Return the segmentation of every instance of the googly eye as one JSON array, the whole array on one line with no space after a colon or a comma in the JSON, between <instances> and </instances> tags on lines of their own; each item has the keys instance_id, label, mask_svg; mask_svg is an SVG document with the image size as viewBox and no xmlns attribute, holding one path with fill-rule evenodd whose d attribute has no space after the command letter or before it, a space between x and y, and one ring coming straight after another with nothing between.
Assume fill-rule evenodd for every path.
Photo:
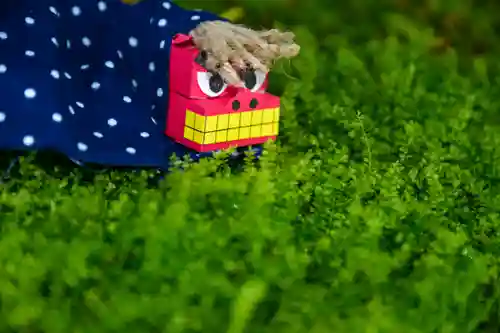
<instances>
[{"instance_id":1,"label":"googly eye","mask_svg":"<svg viewBox=\"0 0 500 333\"><path fill-rule=\"evenodd\" d=\"M197 72L197 79L198 85L201 91L205 94L210 97L215 97L219 96L226 90L227 86L223 79L220 75L216 73L204 72Z\"/></svg>"},{"instance_id":2,"label":"googly eye","mask_svg":"<svg viewBox=\"0 0 500 333\"><path fill-rule=\"evenodd\" d=\"M266 78L266 73L260 70L248 69L243 72L241 76L244 83L245 87L253 92L254 92L260 89L264 83Z\"/></svg>"}]
</instances>

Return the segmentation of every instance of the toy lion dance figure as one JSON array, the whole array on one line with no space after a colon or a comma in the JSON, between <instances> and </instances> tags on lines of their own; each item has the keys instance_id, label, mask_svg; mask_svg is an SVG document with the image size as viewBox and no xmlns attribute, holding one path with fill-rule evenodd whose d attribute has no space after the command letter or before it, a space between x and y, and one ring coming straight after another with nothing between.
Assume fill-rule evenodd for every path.
<instances>
[{"instance_id":1,"label":"toy lion dance figure","mask_svg":"<svg viewBox=\"0 0 500 333\"><path fill-rule=\"evenodd\" d=\"M19 151L54 150L79 163L92 163L107 166L167 168L172 154L189 155L195 159L225 148L257 146L277 136L279 119L279 98L266 92L268 74L276 59L295 57L299 52L293 33L274 30L256 31L241 25L233 24L211 13L183 9L168 0L145 0L132 4L124 0L3 0L0 20L0 149Z\"/></svg>"}]
</instances>

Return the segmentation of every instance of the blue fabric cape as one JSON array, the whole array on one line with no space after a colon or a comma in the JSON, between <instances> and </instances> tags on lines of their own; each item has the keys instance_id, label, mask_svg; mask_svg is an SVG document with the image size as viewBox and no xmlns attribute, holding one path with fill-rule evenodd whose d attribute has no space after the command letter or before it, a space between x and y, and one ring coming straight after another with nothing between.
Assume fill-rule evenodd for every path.
<instances>
[{"instance_id":1,"label":"blue fabric cape","mask_svg":"<svg viewBox=\"0 0 500 333\"><path fill-rule=\"evenodd\" d=\"M186 10L168 1L145 0L134 6L124 4L119 0L3 0L0 6L0 150L55 150L75 161L111 166L167 168L172 154L182 156L189 153L194 160L206 154L197 154L170 140L164 133L168 94L168 69L171 38L177 33L187 33L204 20L221 20L217 16L206 12Z\"/></svg>"}]
</instances>

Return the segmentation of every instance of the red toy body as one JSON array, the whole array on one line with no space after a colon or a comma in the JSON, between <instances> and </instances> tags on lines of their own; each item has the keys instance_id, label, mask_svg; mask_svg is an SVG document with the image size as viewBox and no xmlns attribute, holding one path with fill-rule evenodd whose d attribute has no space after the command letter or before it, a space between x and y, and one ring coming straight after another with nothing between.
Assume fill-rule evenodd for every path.
<instances>
[{"instance_id":1,"label":"red toy body","mask_svg":"<svg viewBox=\"0 0 500 333\"><path fill-rule=\"evenodd\" d=\"M267 74L254 71L250 71L244 74L245 87L227 86L218 75L208 72L202 65L203 57L194 45L190 37L179 33L173 38L170 57L169 100L166 122L166 135L185 146L198 152L206 152L230 148L261 144L269 140L275 140L278 132L280 98L265 92L267 85Z\"/></svg>"}]
</instances>

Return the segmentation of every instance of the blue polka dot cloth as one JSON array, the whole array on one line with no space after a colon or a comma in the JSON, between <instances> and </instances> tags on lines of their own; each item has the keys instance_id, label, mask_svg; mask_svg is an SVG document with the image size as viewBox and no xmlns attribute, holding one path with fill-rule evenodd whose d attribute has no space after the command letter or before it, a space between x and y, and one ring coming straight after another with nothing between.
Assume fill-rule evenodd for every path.
<instances>
[{"instance_id":1,"label":"blue polka dot cloth","mask_svg":"<svg viewBox=\"0 0 500 333\"><path fill-rule=\"evenodd\" d=\"M50 150L62 153L73 161L111 166L168 168L172 154L179 156L190 154L194 160L212 153L196 153L173 141L164 134L167 109L169 54L172 37L178 33L187 34L202 21L222 19L207 12L186 10L168 1L146 0L132 6L116 0L3 0L0 7L0 150Z\"/></svg>"}]
</instances>

